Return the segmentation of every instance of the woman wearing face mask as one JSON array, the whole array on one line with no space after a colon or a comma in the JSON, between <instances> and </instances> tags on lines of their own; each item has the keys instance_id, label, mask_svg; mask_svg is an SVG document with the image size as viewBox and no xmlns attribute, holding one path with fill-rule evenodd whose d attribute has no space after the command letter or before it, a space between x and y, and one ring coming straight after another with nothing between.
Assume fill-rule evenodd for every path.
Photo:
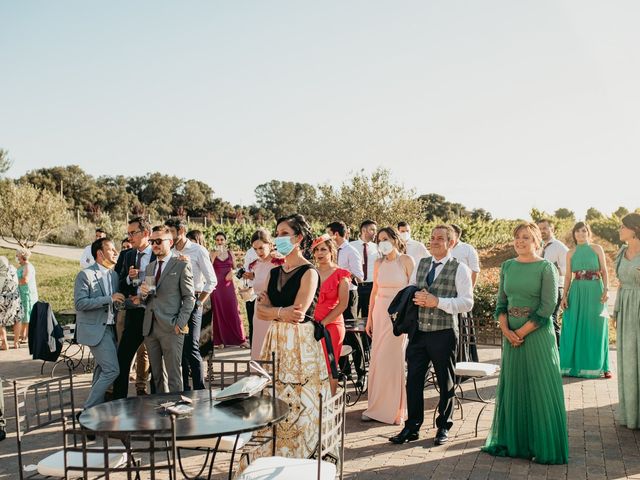
<instances>
[{"instance_id":1,"label":"woman wearing face mask","mask_svg":"<svg viewBox=\"0 0 640 480\"><path fill-rule=\"evenodd\" d=\"M608 358L609 349L608 332L609 315L607 310L608 290L608 274L603 247L591 243L591 230L585 222L577 222L573 228L572 235L576 246L567 253L567 273L564 283L562 327L560 338L560 364L562 375L587 378L611 377Z\"/></svg>"},{"instance_id":2,"label":"woman wearing face mask","mask_svg":"<svg viewBox=\"0 0 640 480\"><path fill-rule=\"evenodd\" d=\"M568 457L568 442L567 421L557 345L551 319L557 302L558 271L554 265L537 254L542 244L542 237L538 226L534 223L522 223L514 229L514 247L518 257L504 262L501 267L499 290L495 315L504 336L502 352L502 365L496 393L495 409L491 430L482 450L493 455L523 458L544 464L566 464Z\"/></svg>"},{"instance_id":3,"label":"woman wearing face mask","mask_svg":"<svg viewBox=\"0 0 640 480\"><path fill-rule=\"evenodd\" d=\"M270 323L261 354L261 359L271 359L271 351L275 352L279 366L275 380L277 396L288 402L291 408L287 419L277 425L277 455L295 458L307 458L316 450L318 418L318 393L327 399L331 394L327 370L321 344L314 337L314 325L309 321L302 323L305 319L313 321L313 314L319 293L319 273L302 254L310 246L312 238L310 228L303 216L295 214L279 219L277 225L276 249L284 258L284 264L271 270L266 291L259 296L257 306L257 320ZM271 444L266 444L258 454L271 455Z\"/></svg>"},{"instance_id":4,"label":"woman wearing face mask","mask_svg":"<svg viewBox=\"0 0 640 480\"><path fill-rule=\"evenodd\" d=\"M235 260L233 254L226 246L226 236L222 231L215 234L216 248L210 255L217 279L217 285L211 296L211 300L213 316L213 329L214 345L217 349L223 346L240 346L244 348L250 347L246 339L238 309L238 305L233 278Z\"/></svg>"},{"instance_id":5,"label":"woman wearing face mask","mask_svg":"<svg viewBox=\"0 0 640 480\"><path fill-rule=\"evenodd\" d=\"M258 258L252 262L243 277L253 281L253 287L255 295L259 296L266 291L270 273L272 269L282 263L273 259L271 255L272 241L271 235L265 229L259 229L251 236L251 244L256 253ZM252 360L256 360L260 359L263 343L270 325L269 322L257 320L257 312L254 312L253 327L253 336L251 346L251 356Z\"/></svg>"},{"instance_id":6,"label":"woman wearing face mask","mask_svg":"<svg viewBox=\"0 0 640 480\"><path fill-rule=\"evenodd\" d=\"M368 386L368 407L361 417L363 421L374 420L389 424L402 424L406 417L405 354L407 342L406 334L397 337L393 334L391 321L387 309L397 293L409 284L414 267L413 259L404 253L404 244L395 228L386 226L377 233L378 251L383 257L375 261L373 283L366 329L367 334L372 338Z\"/></svg>"},{"instance_id":7,"label":"woman wearing face mask","mask_svg":"<svg viewBox=\"0 0 640 480\"><path fill-rule=\"evenodd\" d=\"M351 281L351 275L349 271L338 267L336 263L337 251L337 246L328 234L324 234L314 240L311 248L320 276L321 283L319 297L314 314L315 320L322 323L329 332L335 360L339 360L345 335L345 327L342 313L347 306L349 297L349 285ZM336 392L339 380L332 378L327 349L323 338L322 342L331 386L332 394Z\"/></svg>"},{"instance_id":8,"label":"woman wearing face mask","mask_svg":"<svg viewBox=\"0 0 640 480\"><path fill-rule=\"evenodd\" d=\"M640 370L640 222L640 214L631 213L623 217L619 230L619 237L625 244L617 255L615 265L616 274L620 282L614 310L617 332L617 369L619 398L618 415L619 423L631 429L640 429L640 400L639 396L640 386L638 374Z\"/></svg>"}]
</instances>

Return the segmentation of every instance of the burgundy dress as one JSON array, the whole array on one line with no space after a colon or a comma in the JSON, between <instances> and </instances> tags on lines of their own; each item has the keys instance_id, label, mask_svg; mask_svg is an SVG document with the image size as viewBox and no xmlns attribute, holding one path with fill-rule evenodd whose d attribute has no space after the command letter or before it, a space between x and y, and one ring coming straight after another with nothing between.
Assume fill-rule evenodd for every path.
<instances>
[{"instance_id":1,"label":"burgundy dress","mask_svg":"<svg viewBox=\"0 0 640 480\"><path fill-rule=\"evenodd\" d=\"M233 267L230 253L225 260L221 260L216 256L213 262L213 266L217 279L217 285L211 296L214 328L213 327L214 344L218 345L223 344L229 346L235 346L243 344L246 340L241 319L238 310L238 304L233 280L227 281L225 277Z\"/></svg>"}]
</instances>

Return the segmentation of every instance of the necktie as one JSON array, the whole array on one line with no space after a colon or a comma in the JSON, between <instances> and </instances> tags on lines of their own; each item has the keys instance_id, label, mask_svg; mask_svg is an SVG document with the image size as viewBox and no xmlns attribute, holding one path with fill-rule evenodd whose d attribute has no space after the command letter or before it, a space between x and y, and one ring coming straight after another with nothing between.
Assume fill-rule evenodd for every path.
<instances>
[{"instance_id":1,"label":"necktie","mask_svg":"<svg viewBox=\"0 0 640 480\"><path fill-rule=\"evenodd\" d=\"M155 278L155 282L156 288L157 290L157 288L161 274L163 261L162 260L158 260L158 268L156 272Z\"/></svg>"},{"instance_id":2,"label":"necktie","mask_svg":"<svg viewBox=\"0 0 640 480\"><path fill-rule=\"evenodd\" d=\"M142 252L138 251L137 253L135 265L135 269L138 270L140 269L141 260L142 256L146 253L144 251Z\"/></svg>"},{"instance_id":3,"label":"necktie","mask_svg":"<svg viewBox=\"0 0 640 480\"><path fill-rule=\"evenodd\" d=\"M435 276L436 268L442 264L442 262L433 262L431 268L426 279L428 287L429 285L430 287L435 278Z\"/></svg>"},{"instance_id":4,"label":"necktie","mask_svg":"<svg viewBox=\"0 0 640 480\"><path fill-rule=\"evenodd\" d=\"M367 279L368 261L367 243L365 241L363 244L363 264L364 276L363 281L365 281L365 283Z\"/></svg>"}]
</instances>

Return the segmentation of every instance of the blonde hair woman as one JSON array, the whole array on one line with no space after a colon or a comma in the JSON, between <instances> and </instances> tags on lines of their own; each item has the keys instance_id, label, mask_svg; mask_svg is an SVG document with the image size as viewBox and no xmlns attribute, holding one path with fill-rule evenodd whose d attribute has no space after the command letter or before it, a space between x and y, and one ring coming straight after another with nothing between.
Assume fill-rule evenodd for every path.
<instances>
[{"instance_id":1,"label":"blonde hair woman","mask_svg":"<svg viewBox=\"0 0 640 480\"><path fill-rule=\"evenodd\" d=\"M17 271L19 290L23 311L23 316L20 322L14 323L14 346L18 348L18 342L26 341L28 337L28 329L30 317L33 306L38 300L38 295L36 283L36 272L34 266L28 261L32 253L26 249L19 249L16 253L16 259L19 264Z\"/></svg>"}]
</instances>

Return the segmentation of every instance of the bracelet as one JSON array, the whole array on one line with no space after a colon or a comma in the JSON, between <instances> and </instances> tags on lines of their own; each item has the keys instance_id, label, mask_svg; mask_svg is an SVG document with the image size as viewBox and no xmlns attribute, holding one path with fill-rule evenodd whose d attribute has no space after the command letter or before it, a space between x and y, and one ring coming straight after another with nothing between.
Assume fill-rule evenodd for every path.
<instances>
[{"instance_id":1,"label":"bracelet","mask_svg":"<svg viewBox=\"0 0 640 480\"><path fill-rule=\"evenodd\" d=\"M280 307L278 308L277 317L275 317L279 320L280 318L281 320L280 313L282 309L282 307Z\"/></svg>"}]
</instances>

